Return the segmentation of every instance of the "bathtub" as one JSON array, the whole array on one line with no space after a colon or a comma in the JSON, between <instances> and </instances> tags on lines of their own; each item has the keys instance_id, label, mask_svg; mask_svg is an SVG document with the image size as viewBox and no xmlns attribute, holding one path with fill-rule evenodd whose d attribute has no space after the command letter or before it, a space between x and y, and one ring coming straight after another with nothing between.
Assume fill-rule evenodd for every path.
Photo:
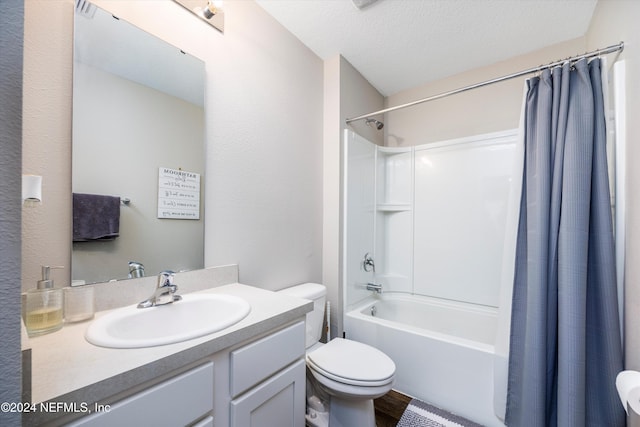
<instances>
[{"instance_id":1,"label":"bathtub","mask_svg":"<svg viewBox=\"0 0 640 427\"><path fill-rule=\"evenodd\" d=\"M497 309L493 308L406 294L385 293L348 310L345 314L344 325L346 337L378 348L391 357L396 364L396 378L393 388L400 392L430 403L486 426L505 427L493 413L493 386L494 340L497 323Z\"/></svg>"}]
</instances>

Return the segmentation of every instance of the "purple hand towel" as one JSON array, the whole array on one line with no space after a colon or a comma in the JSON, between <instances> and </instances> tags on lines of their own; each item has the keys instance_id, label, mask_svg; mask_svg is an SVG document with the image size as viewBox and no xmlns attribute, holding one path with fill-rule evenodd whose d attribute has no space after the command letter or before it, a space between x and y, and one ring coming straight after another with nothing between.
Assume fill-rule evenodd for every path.
<instances>
[{"instance_id":1,"label":"purple hand towel","mask_svg":"<svg viewBox=\"0 0 640 427\"><path fill-rule=\"evenodd\" d=\"M120 198L113 196L73 193L73 241L76 242L100 240L112 240L119 236L120 209Z\"/></svg>"}]
</instances>

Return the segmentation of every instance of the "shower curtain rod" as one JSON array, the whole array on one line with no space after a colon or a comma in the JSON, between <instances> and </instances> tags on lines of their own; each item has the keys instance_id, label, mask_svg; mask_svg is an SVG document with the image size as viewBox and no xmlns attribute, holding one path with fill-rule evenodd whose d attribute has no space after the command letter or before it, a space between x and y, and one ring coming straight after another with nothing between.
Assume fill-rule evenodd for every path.
<instances>
[{"instance_id":1,"label":"shower curtain rod","mask_svg":"<svg viewBox=\"0 0 640 427\"><path fill-rule=\"evenodd\" d=\"M589 58L624 50L624 41L618 44L583 54L578 56L556 61L552 63L525 70L486 81L474 84L418 100L355 117L346 119L346 124L356 121L362 120L377 115L409 107L430 101L435 100L449 96L496 83L534 73L542 71L546 69L562 65L567 62L574 62L584 58Z\"/></svg>"}]
</instances>

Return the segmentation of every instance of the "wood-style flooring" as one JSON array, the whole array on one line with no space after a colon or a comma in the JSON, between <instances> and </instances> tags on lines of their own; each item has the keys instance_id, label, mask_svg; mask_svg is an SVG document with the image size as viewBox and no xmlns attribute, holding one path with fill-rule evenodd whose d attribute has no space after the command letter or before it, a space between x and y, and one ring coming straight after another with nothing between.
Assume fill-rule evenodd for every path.
<instances>
[{"instance_id":1,"label":"wood-style flooring","mask_svg":"<svg viewBox=\"0 0 640 427\"><path fill-rule=\"evenodd\" d=\"M374 404L377 427L396 427L403 413L411 400L412 398L401 393L392 390L388 393L380 398L374 400Z\"/></svg>"}]
</instances>

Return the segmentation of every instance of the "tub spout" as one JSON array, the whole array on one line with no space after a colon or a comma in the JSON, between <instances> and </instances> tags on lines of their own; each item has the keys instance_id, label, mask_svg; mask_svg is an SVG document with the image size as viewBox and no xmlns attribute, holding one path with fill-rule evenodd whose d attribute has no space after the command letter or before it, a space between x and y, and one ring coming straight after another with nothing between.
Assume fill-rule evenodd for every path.
<instances>
[{"instance_id":1,"label":"tub spout","mask_svg":"<svg viewBox=\"0 0 640 427\"><path fill-rule=\"evenodd\" d=\"M383 289L382 288L382 284L367 283L366 288L367 290L374 291L379 294L381 294Z\"/></svg>"}]
</instances>

